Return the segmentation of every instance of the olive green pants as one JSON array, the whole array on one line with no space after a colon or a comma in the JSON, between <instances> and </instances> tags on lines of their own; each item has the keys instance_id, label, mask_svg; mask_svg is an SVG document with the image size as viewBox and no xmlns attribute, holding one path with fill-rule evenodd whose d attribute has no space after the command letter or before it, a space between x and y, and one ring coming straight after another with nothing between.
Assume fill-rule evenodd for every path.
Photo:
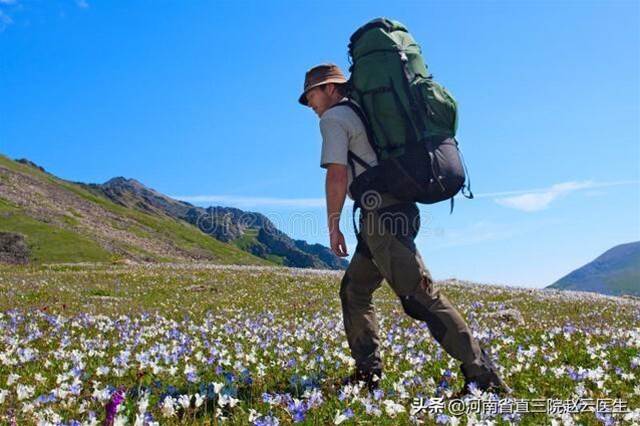
<instances>
[{"instance_id":1,"label":"olive green pants","mask_svg":"<svg viewBox=\"0 0 640 426\"><path fill-rule=\"evenodd\" d=\"M444 295L434 288L432 278L413 242L419 229L419 210L414 203L388 206L372 211L363 210L360 219L360 229L357 248L341 282L340 293L345 331L351 352L358 368L365 371L382 367L379 349L378 325L371 296L385 278L399 298L406 313L413 318L425 322L432 335L448 354L462 363L471 374L480 374L485 370L480 347L463 318ZM389 198L384 201L389 204Z\"/></svg>"}]
</instances>

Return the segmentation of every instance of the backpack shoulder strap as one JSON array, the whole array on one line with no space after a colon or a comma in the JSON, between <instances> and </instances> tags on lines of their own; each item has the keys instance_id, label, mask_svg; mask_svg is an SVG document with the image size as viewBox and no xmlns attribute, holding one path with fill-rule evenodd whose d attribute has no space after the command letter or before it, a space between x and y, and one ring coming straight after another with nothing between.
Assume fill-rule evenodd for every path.
<instances>
[{"instance_id":1,"label":"backpack shoulder strap","mask_svg":"<svg viewBox=\"0 0 640 426\"><path fill-rule=\"evenodd\" d=\"M377 159L379 159L379 155L378 150L375 144L374 145L373 132L371 131L371 127L367 118L362 109L356 102L351 99L347 99L338 103L333 106L346 106L352 109L359 118L364 126L367 137L368 142L375 154Z\"/></svg>"}]
</instances>

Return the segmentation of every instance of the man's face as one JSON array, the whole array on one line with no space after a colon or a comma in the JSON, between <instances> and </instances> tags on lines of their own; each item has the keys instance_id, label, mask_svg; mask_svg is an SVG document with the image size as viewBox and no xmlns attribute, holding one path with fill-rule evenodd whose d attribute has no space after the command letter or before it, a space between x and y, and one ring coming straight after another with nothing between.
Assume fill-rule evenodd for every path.
<instances>
[{"instance_id":1,"label":"man's face","mask_svg":"<svg viewBox=\"0 0 640 426\"><path fill-rule=\"evenodd\" d=\"M314 111L319 117L329 108L333 105L334 101L332 94L334 87L328 87L334 85L330 83L328 84L316 87L310 90L306 94L308 104Z\"/></svg>"}]
</instances>

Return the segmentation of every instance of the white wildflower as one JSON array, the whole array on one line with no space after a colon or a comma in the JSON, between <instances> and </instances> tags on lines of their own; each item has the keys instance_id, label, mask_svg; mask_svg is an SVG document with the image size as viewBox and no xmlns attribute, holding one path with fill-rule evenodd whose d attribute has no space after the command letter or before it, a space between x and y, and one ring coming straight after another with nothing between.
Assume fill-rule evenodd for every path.
<instances>
[{"instance_id":1,"label":"white wildflower","mask_svg":"<svg viewBox=\"0 0 640 426\"><path fill-rule=\"evenodd\" d=\"M175 415L175 405L174 398L170 396L167 396L163 401L162 408L161 406L161 411L164 417L171 417Z\"/></svg>"},{"instance_id":2,"label":"white wildflower","mask_svg":"<svg viewBox=\"0 0 640 426\"><path fill-rule=\"evenodd\" d=\"M189 395L182 395L178 398L178 402L185 410L189 408L191 403L191 396Z\"/></svg>"},{"instance_id":3,"label":"white wildflower","mask_svg":"<svg viewBox=\"0 0 640 426\"><path fill-rule=\"evenodd\" d=\"M220 407L224 407L225 405L229 405L229 407L234 407L239 401L239 400L230 396L225 394L226 395L221 395L219 399L218 400L218 404Z\"/></svg>"},{"instance_id":4,"label":"white wildflower","mask_svg":"<svg viewBox=\"0 0 640 426\"><path fill-rule=\"evenodd\" d=\"M390 416L393 417L397 414L401 412L405 412L405 407L402 405L395 402L391 400L388 399L383 401L383 404L385 408L385 412Z\"/></svg>"},{"instance_id":5,"label":"white wildflower","mask_svg":"<svg viewBox=\"0 0 640 426\"><path fill-rule=\"evenodd\" d=\"M113 426L126 426L127 424L127 418L125 415L121 414L120 413L114 420Z\"/></svg>"},{"instance_id":6,"label":"white wildflower","mask_svg":"<svg viewBox=\"0 0 640 426\"><path fill-rule=\"evenodd\" d=\"M19 401L30 397L34 394L35 388L32 386L18 384L16 389L16 393Z\"/></svg>"},{"instance_id":7,"label":"white wildflower","mask_svg":"<svg viewBox=\"0 0 640 426\"><path fill-rule=\"evenodd\" d=\"M204 395L199 395L201 394L197 393L195 395L195 407L198 408L203 404L205 398Z\"/></svg>"},{"instance_id":8,"label":"white wildflower","mask_svg":"<svg viewBox=\"0 0 640 426\"><path fill-rule=\"evenodd\" d=\"M20 377L18 374L12 373L8 375L7 382L6 382L8 386L9 386L16 382Z\"/></svg>"},{"instance_id":9,"label":"white wildflower","mask_svg":"<svg viewBox=\"0 0 640 426\"><path fill-rule=\"evenodd\" d=\"M334 419L334 423L335 425L339 425L340 424L348 419L348 417L343 414L340 410L336 410L336 415Z\"/></svg>"}]
</instances>

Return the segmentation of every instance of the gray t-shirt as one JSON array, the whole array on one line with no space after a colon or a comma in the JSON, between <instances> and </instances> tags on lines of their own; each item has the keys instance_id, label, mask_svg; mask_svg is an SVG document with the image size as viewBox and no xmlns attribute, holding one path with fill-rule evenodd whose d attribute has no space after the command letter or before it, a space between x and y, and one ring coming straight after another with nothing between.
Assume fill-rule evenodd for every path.
<instances>
[{"instance_id":1,"label":"gray t-shirt","mask_svg":"<svg viewBox=\"0 0 640 426\"><path fill-rule=\"evenodd\" d=\"M320 128L323 139L321 157L321 167L325 168L332 163L346 165L348 169L348 185L352 184L353 174L348 161L348 151L352 152L371 166L377 165L376 155L368 141L365 127L359 117L349 106L340 105L331 108L323 113L320 119ZM365 170L363 166L355 162L355 175L357 176ZM348 196L353 199L349 191Z\"/></svg>"}]
</instances>

